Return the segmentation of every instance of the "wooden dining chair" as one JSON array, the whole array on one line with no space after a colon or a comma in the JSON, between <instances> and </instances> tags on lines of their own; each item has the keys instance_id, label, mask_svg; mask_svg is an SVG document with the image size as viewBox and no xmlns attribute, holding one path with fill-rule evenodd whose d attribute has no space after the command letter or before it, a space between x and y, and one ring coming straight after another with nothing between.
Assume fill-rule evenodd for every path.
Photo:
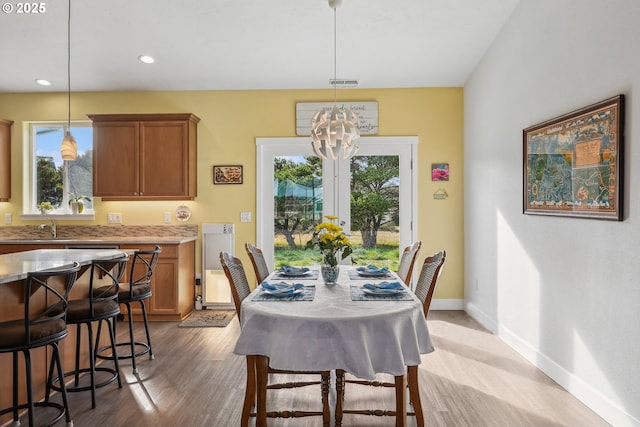
<instances>
[{"instance_id":1,"label":"wooden dining chair","mask_svg":"<svg viewBox=\"0 0 640 427\"><path fill-rule=\"evenodd\" d=\"M257 280L258 284L262 283L268 276L270 272L267 266L262 250L251 244L247 242L245 246L246 251L252 263L254 272Z\"/></svg>"},{"instance_id":2,"label":"wooden dining chair","mask_svg":"<svg viewBox=\"0 0 640 427\"><path fill-rule=\"evenodd\" d=\"M271 411L266 413L268 418L282 418L316 416L323 416L323 426L330 426L329 389L330 371L318 372L279 370L268 367L269 374L289 374L320 375L320 381L273 383L267 385L267 390L272 389L294 388L315 385L321 385L322 403L322 411ZM251 293L248 281L241 260L226 252L220 252L220 260L225 274L229 282L238 320L241 321L241 308L243 300ZM247 356L247 375L245 397L241 419L241 426L246 427L251 416L256 416L256 412L250 412L256 403L256 377L255 356Z\"/></svg>"},{"instance_id":3,"label":"wooden dining chair","mask_svg":"<svg viewBox=\"0 0 640 427\"><path fill-rule=\"evenodd\" d=\"M414 293L423 304L423 311L425 318L427 317L434 291L446 259L446 251L443 250L425 258L415 289Z\"/></svg>"},{"instance_id":4,"label":"wooden dining chair","mask_svg":"<svg viewBox=\"0 0 640 427\"><path fill-rule=\"evenodd\" d=\"M421 245L421 241L417 241L410 245L405 248L401 257L397 273L401 280L409 287L411 287L411 280L415 262L420 251Z\"/></svg>"},{"instance_id":5,"label":"wooden dining chair","mask_svg":"<svg viewBox=\"0 0 640 427\"><path fill-rule=\"evenodd\" d=\"M435 288L443 267L446 257L446 251L443 250L425 258L414 292L416 296L423 304L423 312L426 320ZM424 427L424 418L419 395L419 389L418 366L409 366L407 374L407 384L409 391L410 402L413 408L413 412L407 412L407 415L416 416L417 427ZM337 371L337 386L342 388L343 392L347 383L357 384L376 387L392 387L396 389L396 399L398 399L400 393L404 394L404 385L398 381L397 376L394 382L382 381L371 381L356 379L346 379L344 371ZM384 415L396 416L398 415L396 411L347 409L339 411L343 414L353 414L386 416ZM336 425L341 424L341 420L336 419ZM336 417L342 416L336 411Z\"/></svg>"}]
</instances>

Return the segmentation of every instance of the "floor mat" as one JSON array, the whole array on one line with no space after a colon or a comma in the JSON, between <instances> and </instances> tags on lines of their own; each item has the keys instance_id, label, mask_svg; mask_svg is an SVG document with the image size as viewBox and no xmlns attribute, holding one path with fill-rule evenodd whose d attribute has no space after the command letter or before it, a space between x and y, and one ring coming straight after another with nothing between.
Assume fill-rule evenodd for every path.
<instances>
[{"instance_id":1,"label":"floor mat","mask_svg":"<svg viewBox=\"0 0 640 427\"><path fill-rule=\"evenodd\" d=\"M192 312L189 316L179 324L179 327L184 328L211 327L225 327L229 324L236 314L235 310L197 310Z\"/></svg>"}]
</instances>

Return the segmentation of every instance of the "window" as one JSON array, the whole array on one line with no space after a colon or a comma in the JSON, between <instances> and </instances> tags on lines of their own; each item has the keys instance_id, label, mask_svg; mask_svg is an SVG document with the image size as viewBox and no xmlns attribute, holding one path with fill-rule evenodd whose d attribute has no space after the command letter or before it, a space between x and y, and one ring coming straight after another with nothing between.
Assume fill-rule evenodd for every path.
<instances>
[{"instance_id":1,"label":"window","mask_svg":"<svg viewBox=\"0 0 640 427\"><path fill-rule=\"evenodd\" d=\"M24 214L34 214L39 213L38 205L43 202L49 202L54 207L51 213L60 215L71 214L69 199L76 197L88 197L90 201L84 200L84 212L92 212L93 208L92 189L92 130L91 123L72 123L71 131L78 144L78 154L76 160L63 161L60 154L60 145L66 130L66 122L40 122L29 124L30 138L29 167L25 169L28 176L24 181L26 186L25 191L26 197L24 207Z\"/></svg>"}]
</instances>

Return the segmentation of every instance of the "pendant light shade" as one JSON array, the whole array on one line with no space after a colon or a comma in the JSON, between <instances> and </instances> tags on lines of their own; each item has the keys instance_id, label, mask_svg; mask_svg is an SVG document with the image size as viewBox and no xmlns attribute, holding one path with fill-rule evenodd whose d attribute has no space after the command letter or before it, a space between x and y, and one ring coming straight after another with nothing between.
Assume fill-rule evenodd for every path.
<instances>
[{"instance_id":1,"label":"pendant light shade","mask_svg":"<svg viewBox=\"0 0 640 427\"><path fill-rule=\"evenodd\" d=\"M77 143L75 139L69 130L68 130L65 135L62 141L60 150L61 154L63 160L75 160L77 157Z\"/></svg>"},{"instance_id":2,"label":"pendant light shade","mask_svg":"<svg viewBox=\"0 0 640 427\"><path fill-rule=\"evenodd\" d=\"M359 121L358 116L349 109L341 112L335 104L330 112L324 109L314 115L312 119L312 145L314 152L325 160L330 157L335 161L341 151L343 160L351 157L356 153L359 146L352 142L360 136L358 128Z\"/></svg>"},{"instance_id":3,"label":"pendant light shade","mask_svg":"<svg viewBox=\"0 0 640 427\"><path fill-rule=\"evenodd\" d=\"M332 81L334 92L334 105L330 112L328 109L323 109L315 114L312 118L311 125L312 148L316 154L325 160L331 157L334 161L339 157L346 159L351 158L357 151L360 146L353 141L360 137L358 116L348 108L342 111L336 106L337 55L336 8L343 2L340 0L328 0L329 6L334 10L334 78Z\"/></svg>"},{"instance_id":4,"label":"pendant light shade","mask_svg":"<svg viewBox=\"0 0 640 427\"><path fill-rule=\"evenodd\" d=\"M70 99L71 95L71 88L70 84L71 80L70 73L70 37L71 15L71 0L68 0L68 15L67 38L67 58L68 96L68 119L66 132L61 144L60 152L63 160L75 160L77 157L77 144L75 139L71 133L70 119L71 113L70 109L71 107Z\"/></svg>"}]
</instances>

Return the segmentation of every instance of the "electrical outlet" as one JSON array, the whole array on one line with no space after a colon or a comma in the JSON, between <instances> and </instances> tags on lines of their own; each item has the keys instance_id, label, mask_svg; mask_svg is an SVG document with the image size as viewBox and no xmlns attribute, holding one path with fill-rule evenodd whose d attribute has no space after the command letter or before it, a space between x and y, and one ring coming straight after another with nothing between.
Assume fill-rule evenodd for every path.
<instances>
[{"instance_id":1,"label":"electrical outlet","mask_svg":"<svg viewBox=\"0 0 640 427\"><path fill-rule=\"evenodd\" d=\"M168 223L167 224L171 223L171 213L167 211L168 212L164 212L164 223Z\"/></svg>"},{"instance_id":2,"label":"electrical outlet","mask_svg":"<svg viewBox=\"0 0 640 427\"><path fill-rule=\"evenodd\" d=\"M251 212L241 212L240 218L241 216L241 222L245 223L247 222L251 222Z\"/></svg>"},{"instance_id":3,"label":"electrical outlet","mask_svg":"<svg viewBox=\"0 0 640 427\"><path fill-rule=\"evenodd\" d=\"M107 220L109 224L118 224L122 223L122 214L120 213L108 213L108 217Z\"/></svg>"},{"instance_id":4,"label":"electrical outlet","mask_svg":"<svg viewBox=\"0 0 640 427\"><path fill-rule=\"evenodd\" d=\"M5 213L5 224L8 225L12 224L12 214L10 213Z\"/></svg>"}]
</instances>

